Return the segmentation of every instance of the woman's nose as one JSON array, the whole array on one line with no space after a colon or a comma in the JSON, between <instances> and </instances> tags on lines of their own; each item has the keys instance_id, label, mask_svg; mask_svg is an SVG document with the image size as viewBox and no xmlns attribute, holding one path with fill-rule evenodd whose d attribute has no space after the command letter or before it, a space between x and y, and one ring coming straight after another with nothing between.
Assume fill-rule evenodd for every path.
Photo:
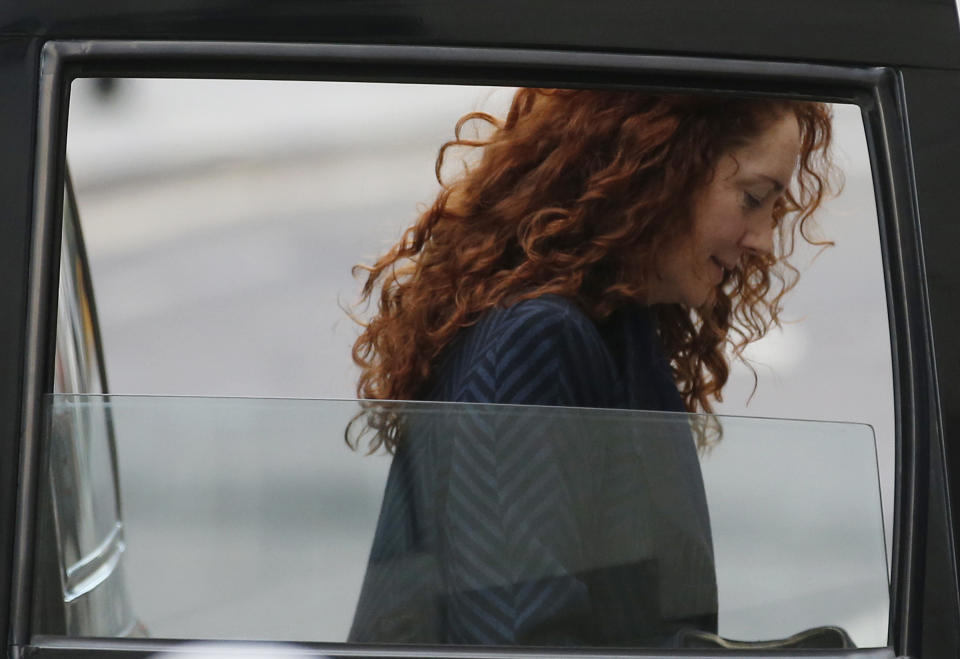
<instances>
[{"instance_id":1,"label":"woman's nose","mask_svg":"<svg viewBox=\"0 0 960 659\"><path fill-rule=\"evenodd\" d=\"M757 255L769 255L773 253L774 243L774 227L772 222L764 222L756 224L749 229L741 241L741 247L747 251Z\"/></svg>"}]
</instances>

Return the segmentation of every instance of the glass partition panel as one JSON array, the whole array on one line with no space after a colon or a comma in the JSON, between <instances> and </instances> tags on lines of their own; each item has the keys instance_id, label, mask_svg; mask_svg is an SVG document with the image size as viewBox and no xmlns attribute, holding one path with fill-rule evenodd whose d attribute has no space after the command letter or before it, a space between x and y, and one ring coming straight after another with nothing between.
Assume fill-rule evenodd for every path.
<instances>
[{"instance_id":1,"label":"glass partition panel","mask_svg":"<svg viewBox=\"0 0 960 659\"><path fill-rule=\"evenodd\" d=\"M865 648L887 645L888 591L874 434L865 425L594 409L436 403L368 403L328 400L50 395L49 455L87 429L77 426L81 409L109 414L115 427L123 508L124 561L133 610L151 635L168 638L229 638L376 643L478 643L577 646L662 647L782 639L808 630ZM396 438L396 453L368 452L369 439ZM50 633L41 617L34 631ZM360 441L355 451L345 438Z\"/></svg>"}]
</instances>

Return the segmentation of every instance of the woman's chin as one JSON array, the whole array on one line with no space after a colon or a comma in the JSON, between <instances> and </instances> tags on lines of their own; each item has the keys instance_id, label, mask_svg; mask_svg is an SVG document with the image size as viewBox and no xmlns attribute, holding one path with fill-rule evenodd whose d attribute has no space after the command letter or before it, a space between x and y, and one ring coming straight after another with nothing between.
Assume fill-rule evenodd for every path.
<instances>
[{"instance_id":1,"label":"woman's chin","mask_svg":"<svg viewBox=\"0 0 960 659\"><path fill-rule=\"evenodd\" d=\"M698 296L697 303L688 305L690 308L701 309L709 309L716 303L718 289L716 287L710 287L704 291Z\"/></svg>"}]
</instances>

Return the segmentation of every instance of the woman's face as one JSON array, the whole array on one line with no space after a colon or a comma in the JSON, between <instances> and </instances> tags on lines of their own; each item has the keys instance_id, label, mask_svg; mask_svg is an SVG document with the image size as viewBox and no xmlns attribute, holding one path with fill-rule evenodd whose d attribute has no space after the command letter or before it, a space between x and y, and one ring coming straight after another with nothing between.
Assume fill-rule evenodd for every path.
<instances>
[{"instance_id":1,"label":"woman's face","mask_svg":"<svg viewBox=\"0 0 960 659\"><path fill-rule=\"evenodd\" d=\"M791 181L800 155L800 131L796 116L790 113L774 121L760 134L742 146L733 149L719 158L712 179L694 194L692 206L692 233L679 241L659 263L649 303L677 303L690 307L700 307L710 301L726 270L735 270L745 254L768 254L773 251L773 207Z\"/></svg>"}]
</instances>

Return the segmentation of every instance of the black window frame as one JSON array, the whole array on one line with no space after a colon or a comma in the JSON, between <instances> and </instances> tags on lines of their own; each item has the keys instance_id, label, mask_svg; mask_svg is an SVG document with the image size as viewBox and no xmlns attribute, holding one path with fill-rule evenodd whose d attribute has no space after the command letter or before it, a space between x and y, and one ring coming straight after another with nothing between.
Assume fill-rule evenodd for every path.
<instances>
[{"instance_id":1,"label":"black window frame","mask_svg":"<svg viewBox=\"0 0 960 659\"><path fill-rule=\"evenodd\" d=\"M924 564L919 542L926 537L927 487L930 447L937 443L935 375L920 237L903 82L896 69L699 57L489 48L335 44L188 41L46 41L40 57L34 198L24 370L23 421L12 593L10 644L30 656L143 655L161 649L174 649L185 641L85 639L30 637L31 572L39 466L42 395L51 391L57 296L56 282L65 160L66 128L71 80L82 77L162 77L327 80L574 87L645 88L799 98L857 104L862 108L877 206L892 352L897 457L893 533L889 642L902 655L918 647ZM343 656L491 657L524 656L666 656L659 651L571 652L509 649L379 647L316 643L309 646L321 653Z\"/></svg>"}]
</instances>

